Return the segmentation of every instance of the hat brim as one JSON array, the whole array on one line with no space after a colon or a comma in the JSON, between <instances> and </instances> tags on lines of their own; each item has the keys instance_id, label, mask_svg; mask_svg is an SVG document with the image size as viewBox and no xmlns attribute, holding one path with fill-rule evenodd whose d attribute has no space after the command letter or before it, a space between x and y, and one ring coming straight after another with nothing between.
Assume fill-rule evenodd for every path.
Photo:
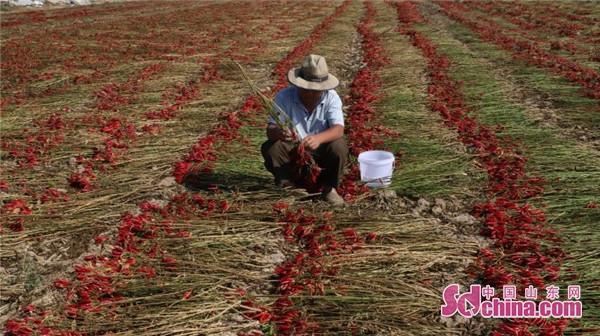
<instances>
[{"instance_id":1,"label":"hat brim","mask_svg":"<svg viewBox=\"0 0 600 336\"><path fill-rule=\"evenodd\" d=\"M316 82L308 81L300 77L300 68L292 68L288 73L288 79L290 83L294 85L305 89L312 90L327 90L336 88L339 84L339 80L334 76L332 74L328 74L327 80L320 82Z\"/></svg>"}]
</instances>

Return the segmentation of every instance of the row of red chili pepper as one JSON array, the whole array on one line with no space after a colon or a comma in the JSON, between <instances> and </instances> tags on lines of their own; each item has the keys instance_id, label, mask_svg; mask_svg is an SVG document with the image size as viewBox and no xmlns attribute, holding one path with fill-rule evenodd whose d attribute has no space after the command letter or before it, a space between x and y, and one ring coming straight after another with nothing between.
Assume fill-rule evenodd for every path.
<instances>
[{"instance_id":1,"label":"row of red chili pepper","mask_svg":"<svg viewBox=\"0 0 600 336\"><path fill-rule=\"evenodd\" d=\"M387 137L394 137L398 135L392 130L377 123L377 115L374 105L381 99L380 90L382 83L378 71L390 62L388 57L378 36L373 31L371 27L377 14L373 4L365 3L366 16L357 29L362 38L361 46L363 54L362 62L367 65L359 70L352 83L350 93L345 99L345 104L349 107L346 121L347 127L346 133L348 139L350 154L356 158L362 152L383 147L383 139ZM341 193L347 201L353 201L358 194L366 192L368 188L360 182L360 173L358 164L354 163L344 178L339 189Z\"/></svg>"},{"instance_id":2,"label":"row of red chili pepper","mask_svg":"<svg viewBox=\"0 0 600 336\"><path fill-rule=\"evenodd\" d=\"M300 296L307 295L326 295L328 281L340 272L340 266L335 266L337 258L344 254L351 253L363 247L365 243L371 242L378 238L375 232L360 234L353 228L337 229L332 222L333 213L325 212L319 215L308 213L303 209L292 210L287 203L277 202L272 206L278 222L282 227L282 233L286 242L295 245L299 250L284 262L276 267L275 272L277 283L275 290L278 298L269 306L260 306L248 298L241 303L247 309L244 315L249 319L258 320L261 324L272 323L276 326L277 335L306 335L312 332L318 332L320 328L317 323L309 321L308 314L299 304ZM238 335L263 335L258 330Z\"/></svg>"},{"instance_id":3,"label":"row of red chili pepper","mask_svg":"<svg viewBox=\"0 0 600 336\"><path fill-rule=\"evenodd\" d=\"M476 9L486 13L483 17L479 16L478 19L486 21L492 19L488 14L498 17L517 26L514 28L507 26L506 30L546 47L552 51L564 50L581 59L582 57L592 61L598 61L600 56L595 54L590 46L600 41L593 41L595 37L587 35L582 32L587 26L574 22L566 22L560 18L540 12L520 3L514 5L514 7L509 7L504 3L487 3L475 1L467 1L463 3L471 10Z\"/></svg>"},{"instance_id":4,"label":"row of red chili pepper","mask_svg":"<svg viewBox=\"0 0 600 336\"><path fill-rule=\"evenodd\" d=\"M600 22L600 18L594 16L593 5L592 3L587 3L592 6L580 6L580 3L573 3L566 6L562 3L540 2L535 3L527 3L529 10L538 11L535 13L543 13L553 18L561 18L570 20L576 23L580 23L584 25L591 25ZM600 36L600 32L596 31L595 30L596 36ZM511 3L516 3L518 2L513 0Z\"/></svg>"},{"instance_id":5,"label":"row of red chili pepper","mask_svg":"<svg viewBox=\"0 0 600 336\"><path fill-rule=\"evenodd\" d=\"M151 122L139 127L128 118L120 116L107 118L103 115L107 112L117 113L123 108L133 103L137 92L143 88L143 83L164 70L167 66L163 63L155 63L145 67L121 83L108 83L92 95L95 99L94 106L95 113L88 114L79 121L66 119L60 114L54 114L47 119L36 123L38 127L33 131L26 130L26 142L2 139L2 148L20 165L18 173L22 173L24 168L32 168L48 160L51 151L58 148L65 138L65 132L71 129L74 124L86 125L88 131L103 135L102 145L95 147L92 152L74 155L77 168L68 178L69 185L77 190L84 192L92 190L99 174L115 167L120 159L124 158L142 134L157 136L161 131L161 125L152 121L157 119L169 120L175 117L176 112L199 95L199 86L209 84L222 78L218 70L222 58L228 56L242 62L252 55L241 55L240 50L243 46L238 43L230 43L227 49L203 60L205 64L200 72L193 78L184 83L178 83L163 94L162 109L145 113L146 119ZM17 215L9 221L8 226L12 231L22 231L24 227L25 217L29 212L19 210L31 209L23 199L14 199L17 203L7 204L0 211ZM47 188L42 191L32 190L23 182L20 186L21 193L43 203L55 200L68 200L68 193L55 188ZM242 18L234 26L228 27L229 34L245 33L249 37L245 43L260 45L269 37L261 34L250 34L249 27ZM289 28L280 24L277 35L284 37ZM251 54L257 55L265 48L256 48ZM10 186L7 181L3 181L3 189L8 190ZM264 31L269 25L260 25L259 30ZM219 37L224 38L229 35L225 34ZM69 108L63 112L68 113ZM224 10L221 15L226 15Z\"/></svg>"},{"instance_id":6,"label":"row of red chili pepper","mask_svg":"<svg viewBox=\"0 0 600 336\"><path fill-rule=\"evenodd\" d=\"M9 17L4 19L0 24L0 28L4 29L14 27L25 25L34 25L40 23L50 22L54 23L65 20L69 20L79 18L89 18L94 16L111 14L116 12L120 13L137 10L143 8L144 4L129 3L125 4L120 4L116 6L107 6L101 9L97 8L84 8L82 7L57 9L53 11L47 11L33 10L12 14L8 14Z\"/></svg>"},{"instance_id":7,"label":"row of red chili pepper","mask_svg":"<svg viewBox=\"0 0 600 336\"><path fill-rule=\"evenodd\" d=\"M124 97L123 93L134 92L138 91L141 82L164 68L164 63L155 63L143 69L141 73L135 74L123 83L108 83L101 89L93 94L96 99L95 108L100 111L116 110L117 107L128 105L132 98ZM9 152L10 156L17 160L21 168L34 165L39 161L36 152L46 152L51 148L56 148L57 139L62 139L62 135L49 140L43 135L48 131L57 129L42 128L30 134L25 129L27 144L3 140L3 149ZM247 37L252 37L256 40L256 34L251 34L244 20L249 18L245 15L233 26L228 26L227 33L223 35L221 30L217 29L207 36L205 43L198 43L196 47L211 49L216 48L215 44L217 39L222 39L235 33L242 33ZM202 60L206 63L201 80L207 83L220 78L217 70L220 56L241 56L236 53L240 48L239 43L232 43L238 41L233 41L227 50L212 57L206 57ZM169 119L181 103L177 101L173 104L163 104L170 105L159 111L152 111L147 113L148 119ZM213 20L219 20L225 16L224 12L230 13L226 9L220 8L221 16L214 16ZM182 91L179 96L184 99L191 95ZM63 122L63 126L69 125L80 122L73 119L72 123ZM94 122L88 117L81 122L84 126L87 121ZM185 50L179 50L180 54L185 54ZM257 41L259 45L265 41ZM184 91L186 87L178 89ZM70 111L67 107L65 112Z\"/></svg>"},{"instance_id":8,"label":"row of red chili pepper","mask_svg":"<svg viewBox=\"0 0 600 336\"><path fill-rule=\"evenodd\" d=\"M80 317L82 313L104 313L115 318L114 304L123 298L117 290L125 286L129 277L141 274L145 277L152 278L159 272L172 271L176 269L177 262L160 243L160 238L189 237L189 232L185 230L177 230L172 227L174 222L197 217L209 217L215 212L223 213L231 210L232 206L226 199L210 198L185 193L174 196L165 206L150 202L143 202L138 206L140 214L136 215L129 213L123 214L117 235L109 251L84 257L85 262L74 266L76 278L72 281L67 279L56 279L54 286L64 290L67 303L61 311L48 311L29 305L23 309L24 317L19 319L9 319L5 326L8 335L30 335L36 332L46 335L81 335L79 332L62 330L55 326L69 318ZM346 1L316 27L312 33L278 63L291 63L312 47L327 31L336 16L340 15L350 4ZM223 123L213 129L206 143L212 143L233 138L233 133L229 133L230 126L237 130L241 126L237 111L224 116ZM250 96L239 112L244 114L253 111L260 111L260 104L254 96ZM104 236L97 236L94 243L103 246L110 237ZM217 158L211 144L210 155L204 157L208 162ZM200 160L197 155L199 141L188 156ZM185 292L184 299L190 298L191 293ZM155 263L156 259L162 260L160 266ZM281 73L277 73L280 79L279 86L281 85Z\"/></svg>"},{"instance_id":9,"label":"row of red chili pepper","mask_svg":"<svg viewBox=\"0 0 600 336\"><path fill-rule=\"evenodd\" d=\"M112 68L124 61L126 62L140 56L135 50L128 45L123 45L115 42L112 38L122 40L127 39L130 27L122 27L109 35L101 31L113 28L114 24L108 20L97 21L96 17L86 23L82 17L80 22L56 28L36 29L20 34L15 34L4 42L3 58L0 66L5 76L2 86L3 97L0 101L0 108L13 104L19 105L25 102L31 102L32 97L45 97L64 92L70 87L83 83L88 83L104 78ZM68 77L67 81L62 79L59 85L53 85L37 92L30 91L27 86L32 83L43 80L55 79L55 76ZM72 31L89 31L95 28L97 32L92 37L98 44L82 43L80 35ZM110 52L100 53L97 49L110 47ZM171 20L170 16L163 13L161 17L166 22ZM147 59L157 59L151 48L146 51L154 57ZM150 23L135 20L139 27Z\"/></svg>"},{"instance_id":10,"label":"row of red chili pepper","mask_svg":"<svg viewBox=\"0 0 600 336\"><path fill-rule=\"evenodd\" d=\"M93 182L97 177L98 173L116 165L119 159L127 154L130 146L137 137L137 128L134 122L125 117L113 117L109 119L103 116L104 111L118 112L129 105L133 104L136 99L135 95L143 89L143 83L162 71L166 68L165 64L156 63L146 67L123 83L109 83L94 94L96 98L95 109L98 113L86 115L85 122L89 126L88 131L105 135L101 146L95 147L92 153L81 153L75 156L78 167L68 178L69 185L82 192L90 191L93 187Z\"/></svg>"},{"instance_id":11,"label":"row of red chili pepper","mask_svg":"<svg viewBox=\"0 0 600 336\"><path fill-rule=\"evenodd\" d=\"M507 4L484 4L484 6L479 6L472 0L465 4L469 7L473 6L494 14L500 14L504 17L508 18L512 17L511 22L527 30L537 29L552 33L559 36L576 37L586 26L570 21L565 21L564 18L559 18L543 13L539 13L535 11L530 7L521 3L515 3ZM530 18L526 21L524 18Z\"/></svg>"},{"instance_id":12,"label":"row of red chili pepper","mask_svg":"<svg viewBox=\"0 0 600 336\"><path fill-rule=\"evenodd\" d=\"M409 37L412 44L421 50L427 61L427 71L429 79L428 91L430 108L441 115L447 126L455 130L463 143L477 153L477 164L487 171L488 179L486 200L473 206L473 214L483 222L482 234L491 240L491 248L482 248L474 263L474 271L470 274L481 282L498 288L506 284L515 284L521 294L526 286L532 285L538 288L558 280L561 264L566 254L560 247L560 239L555 231L548 227L543 210L535 208L529 200L532 196L540 196L543 191L543 178L529 176L525 169L526 158L516 143L510 139L499 137L492 127L481 124L471 115L473 111L466 105L462 91L462 83L450 77L452 61L438 51L437 46L425 35L415 29L413 25L425 22L416 5L410 2L400 2L396 5L400 23L399 32ZM532 335L535 329L542 335L561 335L567 326L567 320L516 319L504 321L498 325L492 335Z\"/></svg>"},{"instance_id":13,"label":"row of red chili pepper","mask_svg":"<svg viewBox=\"0 0 600 336\"><path fill-rule=\"evenodd\" d=\"M216 197L209 198L183 193L175 196L165 205L146 201L138 205L139 214L123 213L115 239L106 247L109 236L101 235L95 237L94 243L102 247L101 252L85 256L82 262L74 265L75 279L58 278L53 282L53 286L63 291L65 298L65 304L52 310L44 310L30 304L22 309L22 318L8 320L5 326L7 335L30 335L37 333L44 335L81 335L86 333L62 329L68 320L82 318L87 314L102 313L111 318L117 318L115 310L119 301L124 298L119 292L134 277L154 278L159 274L164 274L177 269L177 261L161 243L167 238L187 238L191 236L188 230L173 228L174 223L200 217L208 217L215 213L224 213L232 210L232 205L227 200Z\"/></svg>"},{"instance_id":14,"label":"row of red chili pepper","mask_svg":"<svg viewBox=\"0 0 600 336\"><path fill-rule=\"evenodd\" d=\"M17 34L4 42L3 57L0 66L4 75L0 108L15 104L30 103L32 98L45 98L56 94L63 93L74 86L96 82L108 76L113 68L124 63L135 61L175 60L179 57L201 54L208 50L216 49L222 38L227 35L226 30L240 28L238 24L226 29L212 21L224 17L225 12L242 18L252 14L231 3L209 4L201 4L190 7L167 2L157 4L162 9L147 15L133 16L117 24L112 20L94 17L82 19L70 25L29 31L24 34ZM53 85L37 92L31 91L28 87L32 82L60 78L60 85ZM193 26L197 29L156 30L152 28L159 25L171 27ZM132 35L139 37L134 44L121 42L132 39ZM273 5L275 10L279 7L274 3L257 4L256 7Z\"/></svg>"},{"instance_id":15,"label":"row of red chili pepper","mask_svg":"<svg viewBox=\"0 0 600 336\"><path fill-rule=\"evenodd\" d=\"M536 42L517 39L509 36L505 32L506 29L491 20L477 21L470 18L465 14L469 11L463 4L454 2L437 2L446 15L467 26L484 40L492 43L511 53L516 58L538 67L546 69L563 77L568 80L581 86L584 95L591 98L600 100L600 74L597 70L583 66L574 61L566 58L546 51Z\"/></svg>"},{"instance_id":16,"label":"row of red chili pepper","mask_svg":"<svg viewBox=\"0 0 600 336\"><path fill-rule=\"evenodd\" d=\"M512 15L519 20L514 23L527 29L540 29L546 32L561 36L567 36L586 43L597 43L600 36L600 32L589 29L599 23L600 19L590 16L591 11L587 10L587 15L581 15L581 9L563 7L558 9L554 4L548 3L540 3L533 5L529 3L524 3L514 1L502 3L494 4L494 7L508 14ZM580 15L574 12L580 11Z\"/></svg>"}]
</instances>

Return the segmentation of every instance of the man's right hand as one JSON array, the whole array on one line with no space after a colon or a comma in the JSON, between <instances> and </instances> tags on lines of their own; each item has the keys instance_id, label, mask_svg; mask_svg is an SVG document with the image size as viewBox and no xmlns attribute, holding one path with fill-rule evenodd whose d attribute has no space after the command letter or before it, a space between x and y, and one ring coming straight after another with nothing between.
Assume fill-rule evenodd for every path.
<instances>
[{"instance_id":1,"label":"man's right hand","mask_svg":"<svg viewBox=\"0 0 600 336\"><path fill-rule=\"evenodd\" d=\"M267 135L270 140L274 141L278 140L285 141L292 141L293 137L290 131L286 129L282 129L276 125L269 125L267 129Z\"/></svg>"},{"instance_id":2,"label":"man's right hand","mask_svg":"<svg viewBox=\"0 0 600 336\"><path fill-rule=\"evenodd\" d=\"M292 141L293 139L292 133L289 130L285 129L286 130L279 129L280 133L280 140L285 141Z\"/></svg>"}]
</instances>

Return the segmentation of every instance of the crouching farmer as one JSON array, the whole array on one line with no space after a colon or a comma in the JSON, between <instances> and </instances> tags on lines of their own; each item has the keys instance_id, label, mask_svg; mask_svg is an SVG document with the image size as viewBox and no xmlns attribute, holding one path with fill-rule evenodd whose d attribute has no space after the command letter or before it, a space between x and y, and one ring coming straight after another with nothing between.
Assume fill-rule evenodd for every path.
<instances>
[{"instance_id":1,"label":"crouching farmer","mask_svg":"<svg viewBox=\"0 0 600 336\"><path fill-rule=\"evenodd\" d=\"M340 206L344 204L344 200L336 191L343 173L348 157L348 150L344 135L344 120L341 100L335 89L339 83L338 79L328 72L328 68L324 57L317 55L309 55L304 59L301 67L292 69L288 72L288 80L292 85L278 92L275 98L275 103L282 108L293 126L297 136L301 141L301 146L305 146L321 169L317 182L322 188L322 197L334 206ZM294 146L289 131L283 130L270 117L267 127L267 141L262 145L261 149L266 169L274 175L275 183L282 187L294 186L296 181L293 172L297 171L292 159Z\"/></svg>"}]
</instances>

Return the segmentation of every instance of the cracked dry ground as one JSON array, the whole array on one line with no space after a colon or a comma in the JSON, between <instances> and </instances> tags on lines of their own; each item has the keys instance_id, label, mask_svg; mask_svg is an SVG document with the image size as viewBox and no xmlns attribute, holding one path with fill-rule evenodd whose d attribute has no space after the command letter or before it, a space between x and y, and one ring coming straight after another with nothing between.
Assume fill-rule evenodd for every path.
<instances>
[{"instance_id":1,"label":"cracked dry ground","mask_svg":"<svg viewBox=\"0 0 600 336\"><path fill-rule=\"evenodd\" d=\"M106 36L115 45L124 41L134 44L152 30L160 40L140 46L139 53L153 49L151 57L131 56L130 63L102 63L102 75L90 81L41 94L39 90L56 84L55 80L18 82L9 93L30 93L27 104L3 107L2 137L26 138L22 130L60 110L68 130L58 149L49 149L41 164L31 169L19 169L16 160L5 160L3 148L2 179L10 186L1 193L5 203L18 197L27 200L32 209L20 233L7 230L16 213L2 225L0 323L42 315L42 326L88 334L196 335L287 334L276 321L255 313L272 312L281 296L276 270L303 251L284 237L282 220L272 209L281 202L319 219L327 217L336 232L376 233L376 237L355 250L321 258L323 269L336 269L334 273L317 276L323 292L304 291L290 296L300 320L314 327L314 335L486 335L494 328L495 320L440 318L441 292L450 283L470 284L475 281L467 275L479 250L492 244L480 235L481 222L469 213L486 191L485 171L476 165L477 157L428 105L427 58L399 31L396 9L388 3L351 1L330 22L322 36L312 35L316 26L327 20L341 2L329 3L324 11L318 2L295 3L270 1L245 8L230 2L169 4L161 3L113 11L109 5L91 21L76 17L44 24L53 32L64 32L70 23L90 31L63 43L73 46L91 36ZM251 92L227 58L238 59L265 91L278 85L277 66L301 44L310 40L297 56L312 53L326 56L330 71L340 79L339 93L349 115L351 84L361 69L369 66L358 25L371 15L370 30L378 37L388 62L376 70L381 82L373 116L366 124L386 126L399 134L385 138L381 147L399 154L393 184L389 189L360 195L342 210L331 211L325 204L303 198L294 192L276 189L262 164L259 147L264 138L265 111L234 114L240 127L234 136L216 144L214 168L192 183L179 185L172 176L173 167L197 141L220 125L231 126L226 116L241 109ZM507 134L525 142L532 169L553 181L540 202L550 202L549 222L572 235L564 248L575 257L567 263L597 298L597 272L584 273L587 266L597 270L598 241L588 226L599 218L584 211L584 204L598 198L598 186L600 181L597 125L576 118L559 104L540 100L544 89L534 88L518 74L518 64L503 63L504 57L444 15L434 3L422 3L419 8L431 21L417 27L455 61L450 75L465 81L466 95L484 123L505 125ZM98 256L114 256L126 221L147 213L139 206L163 208L181 195L203 201L201 212L175 212L157 220L161 228L157 236L138 232L152 252L129 260L130 251L118 255L120 273L108 276L112 293L93 297L90 304L72 315L73 304L81 304L81 293L71 294L55 282L59 278L81 285L82 266L94 265L92 274L106 275ZM93 157L95 148L102 148L103 128L123 114L139 134L115 164L97 171L92 190L80 193L66 182L71 172L81 170L76 155ZM156 62L165 66L134 86L121 86L120 96L128 102L116 110L102 110L96 103L108 83L125 84ZM177 101L176 94L164 97L163 92L176 92L189 83L199 93L188 95L173 117L147 120L144 113L164 108L163 100ZM37 196L50 186L69 195L69 200L42 203ZM177 23L181 36L162 35L161 23ZM204 45L194 50L179 49L168 44L178 40L184 47L187 38ZM40 74L52 70L56 55L49 55L47 64L29 65ZM116 34L113 26L126 19L132 22L127 33ZM316 13L297 25L297 18L308 7ZM559 89L551 93L568 101L571 93ZM514 114L498 115L499 106L510 106ZM88 69L64 74L64 78L89 73ZM157 126L157 132L142 133L143 126ZM103 121L85 119L85 115L98 115ZM583 171L579 176L572 172L575 164ZM580 218L576 224L567 227L570 218ZM302 58L294 56L291 64L296 66ZM129 10L136 10L135 19L128 18ZM16 38L2 34L3 42ZM486 100L480 101L482 86ZM171 21L187 12L184 19ZM547 142L534 146L543 137Z\"/></svg>"}]
</instances>

